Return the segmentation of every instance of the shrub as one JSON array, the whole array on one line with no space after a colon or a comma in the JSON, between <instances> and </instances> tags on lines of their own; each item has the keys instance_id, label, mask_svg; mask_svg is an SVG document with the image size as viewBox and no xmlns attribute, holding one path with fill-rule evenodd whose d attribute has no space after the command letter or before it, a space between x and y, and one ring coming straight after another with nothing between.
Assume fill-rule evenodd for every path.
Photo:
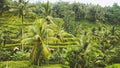
<instances>
[{"instance_id":1,"label":"shrub","mask_svg":"<svg viewBox=\"0 0 120 68\"><path fill-rule=\"evenodd\" d=\"M31 55L27 52L20 51L16 52L12 57L12 60L29 60L29 57Z\"/></svg>"},{"instance_id":2,"label":"shrub","mask_svg":"<svg viewBox=\"0 0 120 68\"><path fill-rule=\"evenodd\" d=\"M0 48L0 60L3 61L10 60L10 58L11 52L9 51L4 48Z\"/></svg>"},{"instance_id":3,"label":"shrub","mask_svg":"<svg viewBox=\"0 0 120 68\"><path fill-rule=\"evenodd\" d=\"M86 62L85 61L84 55L82 54L80 50L73 50L69 52L68 51L67 58L66 56L67 62L70 64L67 64L71 67L69 68L79 68L83 67L84 68Z\"/></svg>"},{"instance_id":4,"label":"shrub","mask_svg":"<svg viewBox=\"0 0 120 68\"><path fill-rule=\"evenodd\" d=\"M65 59L65 58L64 54L63 54L59 52L56 52L52 54L49 58L50 63L63 63Z\"/></svg>"}]
</instances>

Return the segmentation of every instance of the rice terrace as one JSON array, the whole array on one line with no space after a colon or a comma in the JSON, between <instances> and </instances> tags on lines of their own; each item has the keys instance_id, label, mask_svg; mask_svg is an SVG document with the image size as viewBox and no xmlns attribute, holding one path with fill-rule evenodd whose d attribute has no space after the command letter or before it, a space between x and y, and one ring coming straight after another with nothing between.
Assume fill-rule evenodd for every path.
<instances>
[{"instance_id":1,"label":"rice terrace","mask_svg":"<svg viewBox=\"0 0 120 68\"><path fill-rule=\"evenodd\" d=\"M101 1L95 0L0 0L0 68L120 68L120 1L118 0L99 0Z\"/></svg>"}]
</instances>

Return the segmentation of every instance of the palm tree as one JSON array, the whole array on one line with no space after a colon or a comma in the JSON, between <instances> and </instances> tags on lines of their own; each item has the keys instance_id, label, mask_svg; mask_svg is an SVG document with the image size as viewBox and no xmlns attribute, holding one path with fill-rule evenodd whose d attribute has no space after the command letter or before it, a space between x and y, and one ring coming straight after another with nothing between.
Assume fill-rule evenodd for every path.
<instances>
[{"instance_id":1,"label":"palm tree","mask_svg":"<svg viewBox=\"0 0 120 68\"><path fill-rule=\"evenodd\" d=\"M28 0L27 1L23 0L17 0L19 1L14 1L10 4L10 8L9 13L10 13L16 16L18 15L21 20L21 37L22 35L21 41L23 38L24 30L25 26L24 28L25 24L24 21L26 13L27 14L34 14L30 12L32 12L31 9L33 6L30 6L28 2ZM21 42L22 48L22 52L24 49L23 42L22 44Z\"/></svg>"},{"instance_id":2,"label":"palm tree","mask_svg":"<svg viewBox=\"0 0 120 68\"><path fill-rule=\"evenodd\" d=\"M43 18L36 20L33 26L29 26L31 27L27 30L31 30L29 31L28 32L24 34L25 39L22 40L22 42L27 44L28 43L33 42L31 43L35 45L33 46L30 58L31 58L33 64L40 65L43 63L46 63L46 60L48 60L48 56L50 55L50 50L49 52L48 47L52 47L53 44L56 47L54 48L58 48L58 51L60 46L58 45L71 45L78 44L74 41L76 41L75 37L72 35L64 31L62 27L63 21L62 19L56 18L51 18L53 17L49 16L50 14L50 10L47 9L49 9L48 5L49 7L49 2L47 2L46 7L44 4L43 8L45 9L45 13L44 11L43 14L46 13L46 14ZM68 39L67 39L68 37L72 37ZM73 39L73 43L72 41Z\"/></svg>"},{"instance_id":3,"label":"palm tree","mask_svg":"<svg viewBox=\"0 0 120 68\"><path fill-rule=\"evenodd\" d=\"M49 54L50 56L50 50L49 52L47 45L46 47L47 41L46 42L47 36L47 30L49 29L48 26L50 25L48 25L46 20L45 19L41 19L37 21L36 21L32 27L31 25L29 30L31 31L27 31L29 32L25 34L26 36L24 37L26 38L21 41L24 43L30 43L27 41L29 41L33 42L34 46L33 45L32 51L30 57L33 64L40 65L43 63L46 63L46 59L47 61ZM35 42L37 43L34 43Z\"/></svg>"},{"instance_id":4,"label":"palm tree","mask_svg":"<svg viewBox=\"0 0 120 68\"><path fill-rule=\"evenodd\" d=\"M50 16L52 11L52 8L48 0L47 3L42 3L41 6L41 10L44 17Z\"/></svg>"}]
</instances>

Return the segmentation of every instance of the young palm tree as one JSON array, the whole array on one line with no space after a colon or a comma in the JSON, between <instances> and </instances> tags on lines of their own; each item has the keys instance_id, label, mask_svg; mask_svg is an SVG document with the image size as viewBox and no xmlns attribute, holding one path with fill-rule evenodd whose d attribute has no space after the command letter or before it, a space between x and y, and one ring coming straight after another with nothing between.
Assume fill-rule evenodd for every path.
<instances>
[{"instance_id":1,"label":"young palm tree","mask_svg":"<svg viewBox=\"0 0 120 68\"><path fill-rule=\"evenodd\" d=\"M46 63L46 60L48 60L48 56L50 55L50 50L49 52L48 47L50 47L50 43L52 45L69 45L67 44L72 45L72 44L74 45L73 43L69 43L73 41L72 40L74 41L74 38L71 34L69 34L66 32L62 30L62 26L63 22L61 19L57 18L52 18L50 15L49 17L50 13L49 6L49 2L47 2L47 4L43 6L44 10L43 14L46 13L45 17L39 20L36 20L33 26L30 26L29 31L25 34L24 34L26 38L23 40L22 41L23 43L27 43L28 42L29 44L28 40L32 42L34 45L32 49L30 57L33 64L40 65L43 63ZM73 38L69 39L65 39L67 38L69 37L73 37ZM58 48L59 48L59 46L55 46ZM61 38L66 38L64 39Z\"/></svg>"},{"instance_id":2,"label":"young palm tree","mask_svg":"<svg viewBox=\"0 0 120 68\"><path fill-rule=\"evenodd\" d=\"M49 55L50 55L50 52L47 46L47 42L48 36L47 37L48 31L49 30L51 30L55 27L50 27L53 25L55 26L55 24L51 23L52 24L48 24L48 21L44 19L39 19L41 20L36 21L33 26L30 26L29 30L31 31L29 31L25 34L24 34L26 38L21 41L24 43L28 43L26 42L30 43L27 41L31 41L34 45L32 49L30 57L33 64L40 65L44 63L46 63L47 60Z\"/></svg>"}]
</instances>

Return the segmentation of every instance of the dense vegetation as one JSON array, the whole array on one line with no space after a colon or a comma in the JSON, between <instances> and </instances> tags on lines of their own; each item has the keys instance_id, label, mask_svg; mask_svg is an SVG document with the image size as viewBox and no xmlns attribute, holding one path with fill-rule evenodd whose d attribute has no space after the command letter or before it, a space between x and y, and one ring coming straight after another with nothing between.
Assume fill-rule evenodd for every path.
<instances>
[{"instance_id":1,"label":"dense vegetation","mask_svg":"<svg viewBox=\"0 0 120 68\"><path fill-rule=\"evenodd\" d=\"M29 1L21 0L13 0L15 1L7 0L1 0L0 3L0 68L15 68L17 64L17 68L29 68L27 67L33 68L38 67L38 68L43 66L43 68L55 68L53 67L60 68L119 68L120 66L120 13L120 6L116 3L115 3L111 6L102 7L99 5L86 4L78 3L70 3L64 2L50 3L49 1L46 3L40 3L42 2L34 3L29 3Z\"/></svg>"}]
</instances>

